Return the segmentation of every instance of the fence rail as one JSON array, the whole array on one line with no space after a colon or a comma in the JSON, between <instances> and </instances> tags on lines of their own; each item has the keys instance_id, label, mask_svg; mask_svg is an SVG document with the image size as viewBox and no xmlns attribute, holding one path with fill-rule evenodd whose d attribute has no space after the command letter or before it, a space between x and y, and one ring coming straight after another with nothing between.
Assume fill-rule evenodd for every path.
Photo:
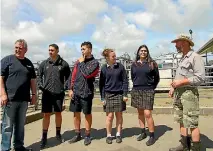
<instances>
[{"instance_id":1,"label":"fence rail","mask_svg":"<svg viewBox=\"0 0 213 151\"><path fill-rule=\"evenodd\" d=\"M176 68L161 68L163 69L159 69L160 73L161 71L170 70L170 75L169 75L165 77L160 76L160 81L164 81L165 80L167 84L166 84L162 86L160 82L159 85L156 89L156 91L163 92L167 92L170 88L170 87L169 83L174 79L174 75ZM213 66L205 66L206 71L209 70L206 73L205 79L206 79L204 83L202 83L199 87L198 85L198 89L212 89L213 92ZM37 87L37 92L38 100L36 104L34 105L29 105L28 113L29 112L31 112L42 109L41 108L41 97L42 93ZM99 77L97 77L95 81L95 96L98 97L99 95L99 91L98 87ZM130 69L126 69L128 75L129 85L129 93L131 90L132 85L131 87ZM212 97L213 99L213 96L200 96L201 100L203 98L207 98ZM66 91L66 99L68 99L69 98ZM162 97L160 98L164 98L166 97ZM2 115L2 112L1 113Z\"/></svg>"}]
</instances>

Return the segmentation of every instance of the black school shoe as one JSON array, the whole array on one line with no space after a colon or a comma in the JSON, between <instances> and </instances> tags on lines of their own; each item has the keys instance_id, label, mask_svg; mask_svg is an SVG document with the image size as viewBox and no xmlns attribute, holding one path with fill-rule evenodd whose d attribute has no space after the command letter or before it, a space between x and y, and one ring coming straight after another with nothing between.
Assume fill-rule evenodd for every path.
<instances>
[{"instance_id":1,"label":"black school shoe","mask_svg":"<svg viewBox=\"0 0 213 151\"><path fill-rule=\"evenodd\" d=\"M147 146L150 146L154 144L156 140L155 139L154 137L150 137L148 141L146 143Z\"/></svg>"},{"instance_id":2,"label":"black school shoe","mask_svg":"<svg viewBox=\"0 0 213 151\"><path fill-rule=\"evenodd\" d=\"M122 141L122 137L120 136L116 136L116 143L121 143Z\"/></svg>"},{"instance_id":3,"label":"black school shoe","mask_svg":"<svg viewBox=\"0 0 213 151\"><path fill-rule=\"evenodd\" d=\"M142 133L137 137L137 141L140 141L146 138L147 137L146 133Z\"/></svg>"},{"instance_id":4,"label":"black school shoe","mask_svg":"<svg viewBox=\"0 0 213 151\"><path fill-rule=\"evenodd\" d=\"M31 149L28 149L23 146L22 146L18 148L13 149L15 150L13 151L34 151L30 148Z\"/></svg>"},{"instance_id":5,"label":"black school shoe","mask_svg":"<svg viewBox=\"0 0 213 151\"><path fill-rule=\"evenodd\" d=\"M60 133L60 135L56 135L56 139L60 142L58 143L63 143L64 141L64 140L61 135Z\"/></svg>"},{"instance_id":6,"label":"black school shoe","mask_svg":"<svg viewBox=\"0 0 213 151\"><path fill-rule=\"evenodd\" d=\"M80 134L81 133L77 134L69 141L70 144L75 143L81 140L81 135Z\"/></svg>"},{"instance_id":7,"label":"black school shoe","mask_svg":"<svg viewBox=\"0 0 213 151\"><path fill-rule=\"evenodd\" d=\"M111 136L106 138L106 143L108 144L112 144L112 142L113 138Z\"/></svg>"},{"instance_id":8,"label":"black school shoe","mask_svg":"<svg viewBox=\"0 0 213 151\"><path fill-rule=\"evenodd\" d=\"M41 139L40 145L40 149L44 149L46 147L47 143L47 139Z\"/></svg>"},{"instance_id":9,"label":"black school shoe","mask_svg":"<svg viewBox=\"0 0 213 151\"><path fill-rule=\"evenodd\" d=\"M84 139L84 145L86 146L90 144L91 144L91 137L90 136L86 136Z\"/></svg>"}]
</instances>

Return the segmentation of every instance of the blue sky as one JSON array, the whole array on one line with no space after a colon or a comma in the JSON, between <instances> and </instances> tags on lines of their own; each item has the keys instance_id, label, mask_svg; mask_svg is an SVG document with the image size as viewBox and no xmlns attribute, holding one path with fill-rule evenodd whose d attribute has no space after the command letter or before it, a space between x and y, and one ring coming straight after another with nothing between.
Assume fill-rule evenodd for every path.
<instances>
[{"instance_id":1,"label":"blue sky","mask_svg":"<svg viewBox=\"0 0 213 151\"><path fill-rule=\"evenodd\" d=\"M1 41L2 47L2 56L12 53L13 44L16 39L23 38L28 41L29 49L28 56L34 61L38 61L48 57L47 47L51 43L57 43L60 48L61 55L69 61L74 60L80 56L80 44L84 41L92 41L94 48L94 55L101 58L100 54L104 47L114 48L119 56L124 52L128 52L132 56L140 45L145 44L149 47L152 55L156 56L170 52L175 52L175 46L169 42L179 34L184 33L189 34L188 30L193 29L193 39L195 43L194 49L197 50L211 38L213 37L213 0L203 0L201 4L200 1L168 0L163 0L159 1L153 0L148 1L142 0L94 0L88 1L78 0L70 1L62 0L58 1L54 0L39 0L35 1L31 0L2 0L2 7L2 37ZM201 9L204 11L196 11Z\"/></svg>"}]
</instances>

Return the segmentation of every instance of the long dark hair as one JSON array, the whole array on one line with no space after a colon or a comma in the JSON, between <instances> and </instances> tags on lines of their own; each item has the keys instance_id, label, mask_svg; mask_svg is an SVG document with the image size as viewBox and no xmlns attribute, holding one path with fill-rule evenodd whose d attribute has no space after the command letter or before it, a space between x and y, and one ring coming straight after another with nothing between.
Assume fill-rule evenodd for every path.
<instances>
[{"instance_id":1,"label":"long dark hair","mask_svg":"<svg viewBox=\"0 0 213 151\"><path fill-rule=\"evenodd\" d=\"M139 59L140 61L140 57L139 52L141 48L146 48L147 52L147 56L146 61L147 61L153 70L154 66L157 66L157 64L152 58L149 51L148 47L145 45L141 45L138 49L136 55L135 62L136 64Z\"/></svg>"}]
</instances>

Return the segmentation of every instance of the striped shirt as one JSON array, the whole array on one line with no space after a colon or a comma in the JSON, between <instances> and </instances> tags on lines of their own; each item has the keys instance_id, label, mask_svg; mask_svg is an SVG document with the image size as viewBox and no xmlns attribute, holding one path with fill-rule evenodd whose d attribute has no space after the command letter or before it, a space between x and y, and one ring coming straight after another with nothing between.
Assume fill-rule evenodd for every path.
<instances>
[{"instance_id":1,"label":"striped shirt","mask_svg":"<svg viewBox=\"0 0 213 151\"><path fill-rule=\"evenodd\" d=\"M70 69L69 64L58 55L58 58L54 61L51 60L51 58L49 58L41 63L38 70L38 84L39 88L43 91L46 90L52 93L57 94L63 93L65 90L65 84L69 77L71 72Z\"/></svg>"},{"instance_id":2,"label":"striped shirt","mask_svg":"<svg viewBox=\"0 0 213 151\"><path fill-rule=\"evenodd\" d=\"M89 96L94 94L94 84L95 78L98 74L99 72L99 63L93 56L90 58L86 58L85 61L81 62L81 64L78 60L75 64L74 67L72 74L70 78L69 87L70 90L73 90L74 94L83 98L85 98Z\"/></svg>"}]
</instances>

